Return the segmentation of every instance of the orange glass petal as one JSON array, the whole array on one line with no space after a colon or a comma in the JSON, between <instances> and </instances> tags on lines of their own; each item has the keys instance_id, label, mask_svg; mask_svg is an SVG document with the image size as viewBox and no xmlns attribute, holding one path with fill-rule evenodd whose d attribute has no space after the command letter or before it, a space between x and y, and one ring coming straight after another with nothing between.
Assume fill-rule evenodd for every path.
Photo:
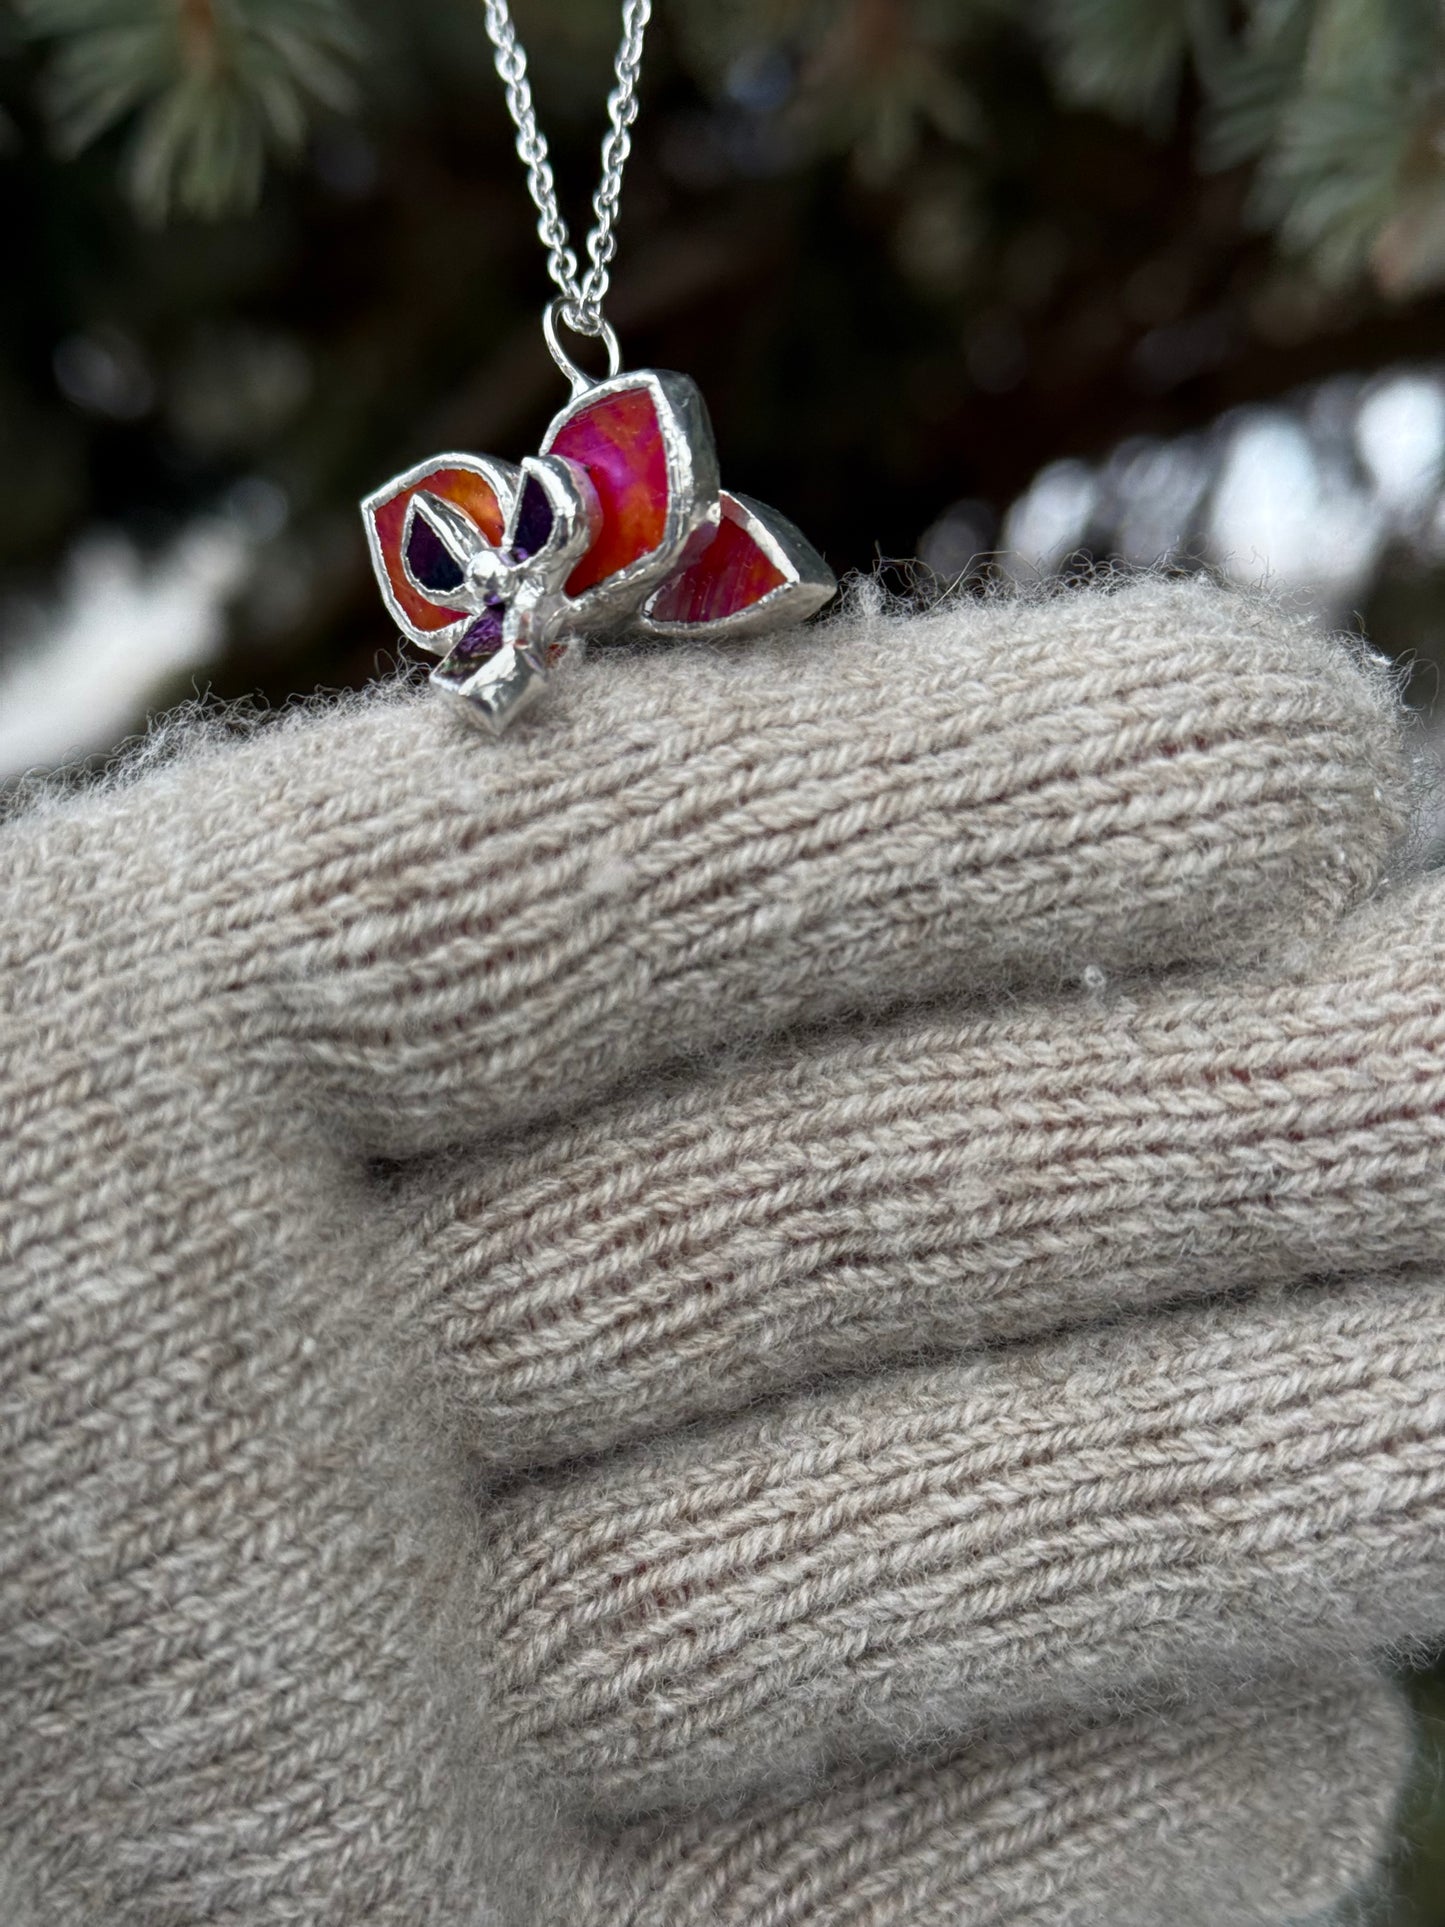
<instances>
[{"instance_id":1,"label":"orange glass petal","mask_svg":"<svg viewBox=\"0 0 1445 1927\"><path fill-rule=\"evenodd\" d=\"M439 607L419 594L407 578L402 561L402 545L408 504L421 488L455 504L469 516L489 542L499 545L504 531L505 513L494 489L484 476L469 469L443 466L409 485L375 510L375 526L386 571L396 599L417 628L428 631L444 629L459 620L456 611Z\"/></svg>"}]
</instances>

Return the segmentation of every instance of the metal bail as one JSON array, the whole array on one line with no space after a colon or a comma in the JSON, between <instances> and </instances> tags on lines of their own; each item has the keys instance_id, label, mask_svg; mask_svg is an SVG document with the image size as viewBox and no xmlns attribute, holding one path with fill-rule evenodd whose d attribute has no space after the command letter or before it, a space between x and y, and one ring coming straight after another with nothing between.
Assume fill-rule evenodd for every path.
<instances>
[{"instance_id":1,"label":"metal bail","mask_svg":"<svg viewBox=\"0 0 1445 1927\"><path fill-rule=\"evenodd\" d=\"M601 317L595 336L586 337L600 339L606 348L608 360L606 377L594 377L579 368L561 344L558 333L559 322L580 338L588 336L586 331L577 327L565 311L570 305L566 297L556 296L548 304L543 313L543 331L549 351L559 368L569 381L574 399L596 385L600 380L614 378L621 370L620 345L611 324Z\"/></svg>"}]
</instances>

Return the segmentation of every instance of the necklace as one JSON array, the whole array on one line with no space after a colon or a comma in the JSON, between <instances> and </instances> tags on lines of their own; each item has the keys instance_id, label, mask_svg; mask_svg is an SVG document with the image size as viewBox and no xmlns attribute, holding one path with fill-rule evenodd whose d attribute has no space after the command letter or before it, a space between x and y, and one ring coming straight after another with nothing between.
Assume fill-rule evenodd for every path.
<instances>
[{"instance_id":1,"label":"necklace","mask_svg":"<svg viewBox=\"0 0 1445 1927\"><path fill-rule=\"evenodd\" d=\"M651 0L626 0L584 274L558 205L548 146L535 117L525 57L505 0L484 0L484 13L556 293L542 313L543 338L573 393L546 432L540 452L519 463L455 452L433 457L391 480L361 504L369 546L383 600L407 639L440 658L429 680L472 720L497 733L536 701L559 663L593 636L631 632L658 638L727 638L804 620L833 596L836 579L806 539L776 511L720 487L713 434L701 392L687 376L651 369L623 372L618 339L603 313ZM602 343L608 374L598 380L580 370L562 343L563 331Z\"/></svg>"}]
</instances>

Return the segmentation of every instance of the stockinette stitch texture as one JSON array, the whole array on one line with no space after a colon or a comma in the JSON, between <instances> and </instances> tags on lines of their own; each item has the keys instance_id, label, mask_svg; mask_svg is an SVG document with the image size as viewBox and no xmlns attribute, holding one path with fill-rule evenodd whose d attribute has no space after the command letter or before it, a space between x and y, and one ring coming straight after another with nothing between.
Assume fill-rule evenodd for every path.
<instances>
[{"instance_id":1,"label":"stockinette stitch texture","mask_svg":"<svg viewBox=\"0 0 1445 1927\"><path fill-rule=\"evenodd\" d=\"M1122 1719L1096 1727L1025 1724L948 1756L912 1750L911 1761L837 1781L828 1795L769 1810L684 1821L645 1822L601 1838L563 1885L554 1878L533 1917L602 1919L621 1927L663 1927L679 1919L719 1927L954 1927L976 1923L1212 1927L1226 1921L1319 1920L1331 1914L1342 1887L1366 1876L1378 1844L1381 1784L1394 1785L1404 1756L1407 1729L1399 1704L1363 1675L1321 1684L1289 1678L1264 1683L1251 1698L1175 1708L1170 1718Z\"/></svg>"},{"instance_id":2,"label":"stockinette stitch texture","mask_svg":"<svg viewBox=\"0 0 1445 1927\"><path fill-rule=\"evenodd\" d=\"M865 1038L820 1038L790 1058L608 1106L587 1122L484 1160L457 1159L444 1209L428 1227L429 1322L477 1421L478 1449L536 1461L600 1449L793 1387L819 1371L856 1372L924 1350L996 1345L1118 1312L1249 1286L1260 1289L1393 1267L1445 1266L1445 1023L1438 1001L1445 944L1445 882L1414 879L1268 965L1050 1002L1014 1002L1003 1012L881 1021Z\"/></svg>"},{"instance_id":3,"label":"stockinette stitch texture","mask_svg":"<svg viewBox=\"0 0 1445 1927\"><path fill-rule=\"evenodd\" d=\"M860 604L818 629L740 649L601 654L558 683L547 718L493 746L404 688L286 718L240 741L180 727L116 780L33 802L0 837L0 1893L22 1927L502 1923L504 1927L849 1927L1319 1919L1368 1880L1383 1852L1410 1745L1396 1696L1370 1670L1382 1648L1439 1633L1442 1613L1439 1082L1445 1010L1439 890L1409 875L1413 773L1393 684L1381 664L1272 609L1199 583L1140 582L1047 601L960 603L911 617Z\"/></svg>"}]
</instances>

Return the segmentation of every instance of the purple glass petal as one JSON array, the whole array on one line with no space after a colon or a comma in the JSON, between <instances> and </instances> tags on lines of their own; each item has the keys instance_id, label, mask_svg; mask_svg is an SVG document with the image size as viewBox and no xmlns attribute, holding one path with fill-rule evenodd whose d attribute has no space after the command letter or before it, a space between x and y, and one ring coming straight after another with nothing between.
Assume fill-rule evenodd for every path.
<instances>
[{"instance_id":1,"label":"purple glass petal","mask_svg":"<svg viewBox=\"0 0 1445 1927\"><path fill-rule=\"evenodd\" d=\"M440 593L452 593L461 587L466 578L463 569L432 526L421 513L413 512L406 548L406 563L414 580L421 588Z\"/></svg>"},{"instance_id":2,"label":"purple glass petal","mask_svg":"<svg viewBox=\"0 0 1445 1927\"><path fill-rule=\"evenodd\" d=\"M555 514L547 493L535 476L528 474L524 483L518 513L512 551L518 559L525 560L537 554L545 545L552 532Z\"/></svg>"},{"instance_id":3,"label":"purple glass petal","mask_svg":"<svg viewBox=\"0 0 1445 1927\"><path fill-rule=\"evenodd\" d=\"M463 633L452 649L449 659L464 664L473 665L486 659L500 648L503 638L503 609L500 602L489 606Z\"/></svg>"}]
</instances>

